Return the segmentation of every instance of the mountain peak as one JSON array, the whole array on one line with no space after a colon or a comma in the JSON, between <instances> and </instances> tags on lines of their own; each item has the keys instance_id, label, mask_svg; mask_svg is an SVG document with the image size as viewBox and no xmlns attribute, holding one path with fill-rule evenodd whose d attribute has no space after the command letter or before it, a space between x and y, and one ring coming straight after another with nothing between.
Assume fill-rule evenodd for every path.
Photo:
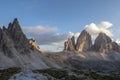
<instances>
[{"instance_id":1,"label":"mountain peak","mask_svg":"<svg viewBox=\"0 0 120 80\"><path fill-rule=\"evenodd\" d=\"M8 25L8 29L12 28L12 24L11 21Z\"/></svg>"},{"instance_id":2,"label":"mountain peak","mask_svg":"<svg viewBox=\"0 0 120 80\"><path fill-rule=\"evenodd\" d=\"M80 52L85 51L86 51L91 48L92 44L91 37L89 33L85 30L83 30L77 40L76 46L76 50Z\"/></svg>"},{"instance_id":3,"label":"mountain peak","mask_svg":"<svg viewBox=\"0 0 120 80\"><path fill-rule=\"evenodd\" d=\"M7 29L4 25L3 27L3 31L6 31Z\"/></svg>"},{"instance_id":4,"label":"mountain peak","mask_svg":"<svg viewBox=\"0 0 120 80\"><path fill-rule=\"evenodd\" d=\"M100 36L107 36L104 32L100 32L99 35Z\"/></svg>"},{"instance_id":5,"label":"mountain peak","mask_svg":"<svg viewBox=\"0 0 120 80\"><path fill-rule=\"evenodd\" d=\"M8 26L8 31L13 31L11 32L16 31L22 31L21 26L20 27L19 22L17 18L15 18L12 23L10 22Z\"/></svg>"},{"instance_id":6,"label":"mountain peak","mask_svg":"<svg viewBox=\"0 0 120 80\"><path fill-rule=\"evenodd\" d=\"M109 48L110 50L110 45L112 41L111 38L104 33L100 32L102 33L99 33L99 34L95 41L94 47L96 51L98 51L103 52L108 50ZM108 46L108 47L107 48L107 46Z\"/></svg>"},{"instance_id":7,"label":"mountain peak","mask_svg":"<svg viewBox=\"0 0 120 80\"><path fill-rule=\"evenodd\" d=\"M6 33L8 37L7 38L11 40L13 43L15 47L18 51L22 51L19 53L25 53L29 52L30 50L31 44L29 44L29 41L26 36L23 32L21 26L20 27L19 22L17 18L15 18L12 23L10 22L8 26L8 27L7 29L4 25L3 27L4 28L0 29ZM25 52L26 50L27 52ZM1 33L1 35L2 35L2 34ZM5 42L5 44L6 44L6 43ZM23 50L24 50L24 51L23 52Z\"/></svg>"},{"instance_id":8,"label":"mountain peak","mask_svg":"<svg viewBox=\"0 0 120 80\"><path fill-rule=\"evenodd\" d=\"M100 33L99 33L98 37L96 39L98 38L99 40L103 40L103 42L108 42L106 43L112 42L111 38L104 33L102 32Z\"/></svg>"},{"instance_id":9,"label":"mountain peak","mask_svg":"<svg viewBox=\"0 0 120 80\"><path fill-rule=\"evenodd\" d=\"M19 22L17 18L14 18L13 23L14 24L19 24Z\"/></svg>"},{"instance_id":10,"label":"mountain peak","mask_svg":"<svg viewBox=\"0 0 120 80\"><path fill-rule=\"evenodd\" d=\"M91 37L89 33L85 30L83 30L78 38L76 43L75 44L75 39L74 35L71 39L67 39L69 40L65 42L64 46L64 50L69 51L76 51L80 52L89 50L91 48L92 44Z\"/></svg>"}]
</instances>

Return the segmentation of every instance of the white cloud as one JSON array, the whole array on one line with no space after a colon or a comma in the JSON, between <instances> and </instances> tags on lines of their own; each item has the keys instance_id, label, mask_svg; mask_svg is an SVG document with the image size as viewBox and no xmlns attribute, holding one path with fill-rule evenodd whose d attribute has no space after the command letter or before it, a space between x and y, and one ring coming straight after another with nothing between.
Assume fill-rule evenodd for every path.
<instances>
[{"instance_id":1,"label":"white cloud","mask_svg":"<svg viewBox=\"0 0 120 80\"><path fill-rule=\"evenodd\" d=\"M102 21L98 26L102 28L106 28L106 29L111 27L113 24L107 21Z\"/></svg>"},{"instance_id":2,"label":"white cloud","mask_svg":"<svg viewBox=\"0 0 120 80\"><path fill-rule=\"evenodd\" d=\"M116 42L116 43L120 45L120 39L118 39L114 41Z\"/></svg>"},{"instance_id":3,"label":"white cloud","mask_svg":"<svg viewBox=\"0 0 120 80\"><path fill-rule=\"evenodd\" d=\"M109 29L113 24L107 21L102 21L101 23L97 25L98 24L92 23L90 24L85 26L85 30L93 36L97 35L101 32L103 32L107 34L108 36L112 36L113 35L111 31Z\"/></svg>"},{"instance_id":4,"label":"white cloud","mask_svg":"<svg viewBox=\"0 0 120 80\"><path fill-rule=\"evenodd\" d=\"M41 45L41 44L44 45L45 44L46 46L46 44L50 45L63 46L64 46L64 42L69 38L71 38L74 34L77 38L78 37L75 33L69 32L67 33L58 34L54 33L48 33L36 35L33 35L33 36L37 42Z\"/></svg>"},{"instance_id":5,"label":"white cloud","mask_svg":"<svg viewBox=\"0 0 120 80\"><path fill-rule=\"evenodd\" d=\"M35 39L39 45L51 45L60 46L64 46L64 42L69 38L70 38L74 35L76 39L78 37L80 33L72 33L74 32L62 33L62 34L55 32L59 29L56 27L49 27L41 26L38 26L34 27L23 27L24 34L25 33L26 33L28 38L29 36L31 39L31 37Z\"/></svg>"},{"instance_id":6,"label":"white cloud","mask_svg":"<svg viewBox=\"0 0 120 80\"><path fill-rule=\"evenodd\" d=\"M57 27L47 27L39 25L40 26L30 27L23 27L23 31L26 33L33 34L39 34L51 32L54 32L58 30Z\"/></svg>"},{"instance_id":7,"label":"white cloud","mask_svg":"<svg viewBox=\"0 0 120 80\"><path fill-rule=\"evenodd\" d=\"M76 40L80 34L79 32L76 33L70 32L66 33L67 34L64 33L56 36L56 40L58 36L59 38L60 36L59 41L57 40L56 42L52 42L53 45L55 45L59 46L61 46L59 45L64 46L64 43L67 39L72 37L73 36L74 36Z\"/></svg>"}]
</instances>

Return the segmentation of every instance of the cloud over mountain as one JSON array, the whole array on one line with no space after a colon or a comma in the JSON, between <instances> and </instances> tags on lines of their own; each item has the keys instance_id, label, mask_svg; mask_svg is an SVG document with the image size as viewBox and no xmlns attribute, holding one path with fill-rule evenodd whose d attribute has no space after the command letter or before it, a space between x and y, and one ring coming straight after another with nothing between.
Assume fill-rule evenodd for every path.
<instances>
[{"instance_id":1,"label":"cloud over mountain","mask_svg":"<svg viewBox=\"0 0 120 80\"><path fill-rule=\"evenodd\" d=\"M111 28L113 24L107 21L103 21L99 24L92 23L90 24L85 26L85 30L92 35L92 36L97 35L101 32L103 32L107 34L108 36L112 36L113 35L111 31L110 29L109 31L110 26Z\"/></svg>"},{"instance_id":2,"label":"cloud over mountain","mask_svg":"<svg viewBox=\"0 0 120 80\"><path fill-rule=\"evenodd\" d=\"M48 45L63 46L65 41L66 39L67 41L67 39L72 37L73 35L77 38L78 37L80 33L79 32L77 33L70 32L66 33L59 33L61 34L57 33L58 28L56 27L51 27L41 26L37 26L35 27L23 27L23 31L27 34L27 36L33 37L38 43L40 45Z\"/></svg>"},{"instance_id":3,"label":"cloud over mountain","mask_svg":"<svg viewBox=\"0 0 120 80\"><path fill-rule=\"evenodd\" d=\"M49 45L52 45L63 46L64 42L69 38L70 38L74 35L76 35L77 38L78 36L77 37L78 33L77 34L71 33L73 32L69 32L67 33L58 34L56 33L47 33L41 34L37 35L39 34L36 35L32 34L34 35L30 35L34 37L37 42L41 45L47 45L45 44Z\"/></svg>"},{"instance_id":4,"label":"cloud over mountain","mask_svg":"<svg viewBox=\"0 0 120 80\"><path fill-rule=\"evenodd\" d=\"M71 38L74 34L76 40L77 38L80 34L80 32L75 33L71 32L65 33L57 33L58 29L57 27L49 26L46 27L46 26L39 25L41 26L27 27L23 27L23 31L27 34L28 37L32 37L37 41L39 45L50 45L63 46L65 41L69 38ZM112 27L113 24L107 21L103 21L99 24L92 23L90 24L85 26L85 30L91 34L92 36L96 36L97 35L101 32L103 32L107 34L108 36L112 36L113 35L110 29L108 28Z\"/></svg>"}]
</instances>

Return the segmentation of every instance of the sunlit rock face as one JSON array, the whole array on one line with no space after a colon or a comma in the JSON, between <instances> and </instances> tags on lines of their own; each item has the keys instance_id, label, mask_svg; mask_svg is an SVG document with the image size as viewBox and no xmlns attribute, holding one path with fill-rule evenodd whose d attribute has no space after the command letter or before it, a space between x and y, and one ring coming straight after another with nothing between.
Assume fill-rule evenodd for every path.
<instances>
[{"instance_id":1,"label":"sunlit rock face","mask_svg":"<svg viewBox=\"0 0 120 80\"><path fill-rule=\"evenodd\" d=\"M37 43L34 39L29 39L29 43L32 45L31 48L33 51L35 49L40 50L40 48Z\"/></svg>"},{"instance_id":2,"label":"sunlit rock face","mask_svg":"<svg viewBox=\"0 0 120 80\"><path fill-rule=\"evenodd\" d=\"M64 50L67 51L76 51L80 52L87 51L91 48L92 44L91 37L89 34L90 33L88 33L84 30L83 30L77 40L75 44L75 37L74 36L70 39L67 40L64 44Z\"/></svg>"},{"instance_id":3,"label":"sunlit rock face","mask_svg":"<svg viewBox=\"0 0 120 80\"><path fill-rule=\"evenodd\" d=\"M83 30L77 40L76 46L76 50L79 52L87 51L91 48L92 44L91 37L89 33L87 31Z\"/></svg>"}]
</instances>

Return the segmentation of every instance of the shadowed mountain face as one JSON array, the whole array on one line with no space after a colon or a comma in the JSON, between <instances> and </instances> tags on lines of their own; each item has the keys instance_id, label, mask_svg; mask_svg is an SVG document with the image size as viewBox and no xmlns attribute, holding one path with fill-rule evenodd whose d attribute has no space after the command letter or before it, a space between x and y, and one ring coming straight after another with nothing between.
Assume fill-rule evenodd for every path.
<instances>
[{"instance_id":1,"label":"shadowed mountain face","mask_svg":"<svg viewBox=\"0 0 120 80\"><path fill-rule=\"evenodd\" d=\"M15 18L12 23L9 23L8 28L7 28L3 26L2 30L0 27L0 68L18 67L26 67L31 69L35 69L48 68L48 65L45 63L49 63L49 66L54 66L52 62L53 61L49 62L51 60L48 60L42 53L41 55L41 51L35 40L31 39L27 39L27 38L23 32L20 25L18 20L16 19L18 18Z\"/></svg>"},{"instance_id":2,"label":"shadowed mountain face","mask_svg":"<svg viewBox=\"0 0 120 80\"><path fill-rule=\"evenodd\" d=\"M13 48L16 49L17 52L24 54L25 53L29 53L30 51L30 47L31 47L33 46L29 44L29 41L26 37L24 33L23 33L18 21L16 17L13 22L14 23L10 23L8 27L9 28L2 27L4 28L0 30L0 37L1 35L0 39L1 37L0 41L1 39L0 45L1 43L0 47L1 46L3 52L8 55L12 55L13 51L9 48Z\"/></svg>"}]
</instances>

